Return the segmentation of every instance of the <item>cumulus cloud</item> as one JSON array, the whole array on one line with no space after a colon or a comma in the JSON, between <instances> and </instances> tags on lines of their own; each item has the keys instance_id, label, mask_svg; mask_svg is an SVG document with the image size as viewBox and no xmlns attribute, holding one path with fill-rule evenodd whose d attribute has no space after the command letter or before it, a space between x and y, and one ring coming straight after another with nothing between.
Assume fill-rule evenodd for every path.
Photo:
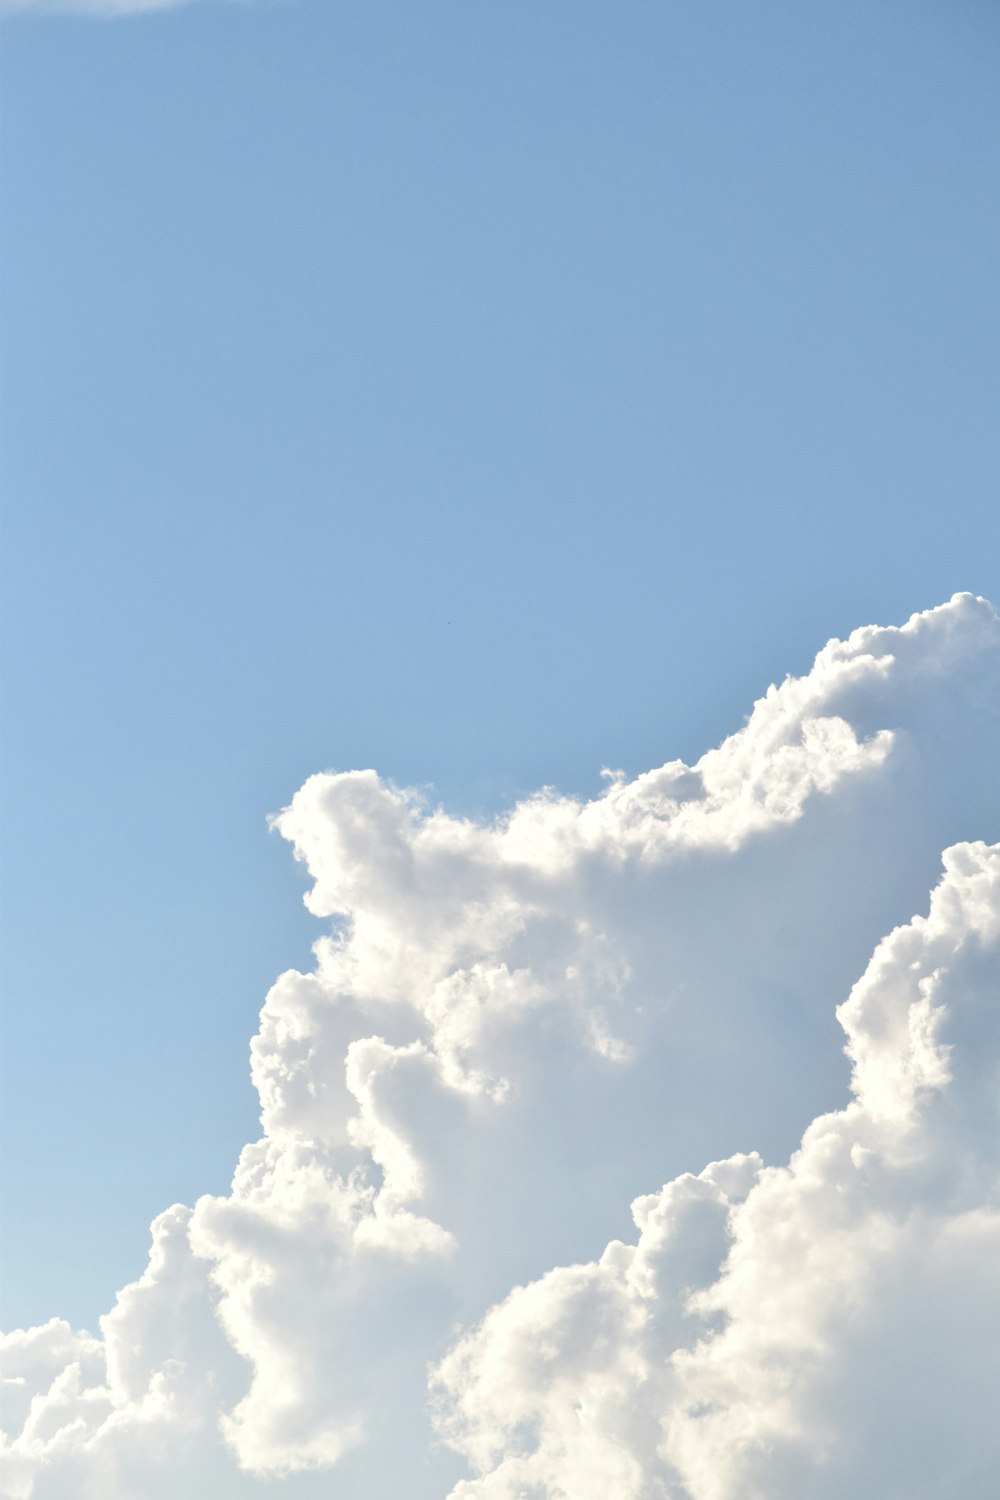
<instances>
[{"instance_id":1,"label":"cumulus cloud","mask_svg":"<svg viewBox=\"0 0 1000 1500\"><path fill-rule=\"evenodd\" d=\"M994 1398L1000 1385L1000 1086L1000 844L951 847L928 913L887 936L839 1013L854 1063L853 1102L812 1122L788 1167L764 1168L758 1157L739 1156L678 1179L633 1203L636 1243L611 1242L596 1262L559 1269L512 1293L448 1354L435 1372L440 1428L482 1476L455 1486L453 1500L512 1500L524 1496L573 1496L577 1500L675 1495L707 1500L900 1495L982 1497L993 1494L1000 1460ZM983 1320L993 1320L994 1337L983 1337Z\"/></svg>"},{"instance_id":2,"label":"cumulus cloud","mask_svg":"<svg viewBox=\"0 0 1000 1500\"><path fill-rule=\"evenodd\" d=\"M981 1494L996 1456L983 1394L1000 1371L975 1329L997 1312L997 865L1000 830L1000 623L987 603L964 594L895 628L868 627L823 648L809 674L768 689L743 728L690 767L677 760L633 780L609 772L603 795L587 803L545 789L490 824L456 817L368 771L312 776L275 822L311 875L309 910L329 924L311 973L286 972L268 994L250 1053L263 1134L243 1150L229 1193L160 1215L148 1271L120 1294L97 1339L58 1322L6 1337L8 1494L15 1500L74 1495L251 1494L255 1476L277 1476L290 1495L334 1465L341 1497L675 1497L679 1500Z\"/></svg>"}]
</instances>

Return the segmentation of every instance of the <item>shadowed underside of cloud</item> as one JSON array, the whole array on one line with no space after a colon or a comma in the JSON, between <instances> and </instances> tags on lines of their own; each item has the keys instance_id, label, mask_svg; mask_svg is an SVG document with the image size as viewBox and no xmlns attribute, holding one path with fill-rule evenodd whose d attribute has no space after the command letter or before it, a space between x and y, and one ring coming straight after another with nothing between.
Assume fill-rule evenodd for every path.
<instances>
[{"instance_id":1,"label":"shadowed underside of cloud","mask_svg":"<svg viewBox=\"0 0 1000 1500\"><path fill-rule=\"evenodd\" d=\"M456 818L366 771L313 776L275 822L312 874L309 909L331 923L311 973L286 972L268 994L251 1050L263 1135L243 1150L229 1194L171 1208L154 1223L151 1263L90 1336L58 1321L5 1338L7 1493L13 1498L250 1495L256 1476L281 1476L290 1495L333 1466L338 1497L474 1500L833 1500L841 1495L986 1498L1000 1455L989 1396L1000 1378L1000 1344L980 1333L1000 1312L1000 845L1000 723L1000 623L987 603L964 594L897 629L868 628L826 646L808 675L770 689L740 731L691 767L675 761L632 781L610 772L605 794L588 804L545 790L491 824Z\"/></svg>"}]
</instances>

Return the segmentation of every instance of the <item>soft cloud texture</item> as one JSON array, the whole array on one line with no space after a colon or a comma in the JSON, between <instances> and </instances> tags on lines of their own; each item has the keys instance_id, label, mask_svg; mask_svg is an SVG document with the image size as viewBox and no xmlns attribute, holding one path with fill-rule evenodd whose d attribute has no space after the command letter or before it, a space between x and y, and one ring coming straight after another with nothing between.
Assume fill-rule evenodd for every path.
<instances>
[{"instance_id":1,"label":"soft cloud texture","mask_svg":"<svg viewBox=\"0 0 1000 1500\"><path fill-rule=\"evenodd\" d=\"M120 1294L97 1339L56 1322L5 1339L9 1496L242 1495L256 1476L282 1476L290 1492L335 1464L337 1496L741 1499L983 1495L998 1458L986 1393L997 1384L997 1345L978 1332L997 1313L998 889L998 812L1000 623L987 603L964 594L897 629L867 628L823 648L810 674L770 689L741 730L691 767L675 761L632 781L611 773L603 796L586 804L545 790L491 825L453 817L365 771L313 776L274 822L311 873L310 911L331 922L311 974L285 973L267 996L251 1051L263 1136L244 1149L229 1192L159 1216L147 1273Z\"/></svg>"},{"instance_id":2,"label":"soft cloud texture","mask_svg":"<svg viewBox=\"0 0 1000 1500\"><path fill-rule=\"evenodd\" d=\"M684 1495L709 1500L783 1496L905 1495L982 1497L994 1494L1000 1458L994 1403L1000 1383L1000 1128L1000 847L976 843L950 848L928 914L887 936L839 1013L854 1063L853 1102L811 1124L788 1167L763 1168L759 1158L738 1155L634 1202L637 1242L612 1242L597 1262L560 1269L514 1292L447 1356L436 1372L441 1429L484 1477L455 1487L453 1500L514 1500L523 1496L622 1497Z\"/></svg>"}]
</instances>

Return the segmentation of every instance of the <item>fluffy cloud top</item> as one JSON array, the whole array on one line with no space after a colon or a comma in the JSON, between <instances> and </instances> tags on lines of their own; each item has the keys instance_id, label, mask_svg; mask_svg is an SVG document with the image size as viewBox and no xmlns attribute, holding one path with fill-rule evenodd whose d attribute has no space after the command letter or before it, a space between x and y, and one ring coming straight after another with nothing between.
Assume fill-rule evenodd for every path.
<instances>
[{"instance_id":1,"label":"fluffy cloud top","mask_svg":"<svg viewBox=\"0 0 1000 1500\"><path fill-rule=\"evenodd\" d=\"M253 1476L280 1476L289 1494L309 1493L311 1473L346 1497L740 1500L987 1496L1000 1456L988 1393L998 1387L1000 1344L980 1331L999 1315L1000 849L979 840L1000 838L1000 623L986 602L964 595L895 629L866 628L823 648L810 674L769 689L743 728L691 767L675 761L632 781L610 773L604 795L587 804L546 790L491 824L456 818L366 771L313 776L275 822L313 877L307 905L330 924L311 973L286 972L268 995L251 1049L263 1134L242 1152L229 1194L171 1208L154 1223L150 1266L103 1320L99 1339L58 1321L5 1338L7 1494L12 1498L255 1493Z\"/></svg>"}]
</instances>

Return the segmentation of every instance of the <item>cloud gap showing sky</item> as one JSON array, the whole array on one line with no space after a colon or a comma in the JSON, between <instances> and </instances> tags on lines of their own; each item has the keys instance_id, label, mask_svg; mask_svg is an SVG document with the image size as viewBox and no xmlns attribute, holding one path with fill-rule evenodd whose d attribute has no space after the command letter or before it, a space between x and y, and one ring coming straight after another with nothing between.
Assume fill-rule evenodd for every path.
<instances>
[{"instance_id":1,"label":"cloud gap showing sky","mask_svg":"<svg viewBox=\"0 0 1000 1500\"><path fill-rule=\"evenodd\" d=\"M754 1500L910 1495L986 1500L1000 1457L991 1397L1000 1382L1000 1273L1000 806L1000 622L988 602L965 593L894 628L865 627L821 650L810 672L767 689L744 726L691 766L675 760L631 780L610 769L603 794L588 803L543 789L491 823L456 816L366 770L313 775L273 822L310 874L309 911L326 925L311 972L286 971L268 993L250 1050L262 1135L243 1149L229 1193L167 1208L153 1223L150 1263L91 1334L58 1319L4 1337L5 1496L251 1496L268 1477L282 1494L470 1500Z\"/></svg>"}]
</instances>

